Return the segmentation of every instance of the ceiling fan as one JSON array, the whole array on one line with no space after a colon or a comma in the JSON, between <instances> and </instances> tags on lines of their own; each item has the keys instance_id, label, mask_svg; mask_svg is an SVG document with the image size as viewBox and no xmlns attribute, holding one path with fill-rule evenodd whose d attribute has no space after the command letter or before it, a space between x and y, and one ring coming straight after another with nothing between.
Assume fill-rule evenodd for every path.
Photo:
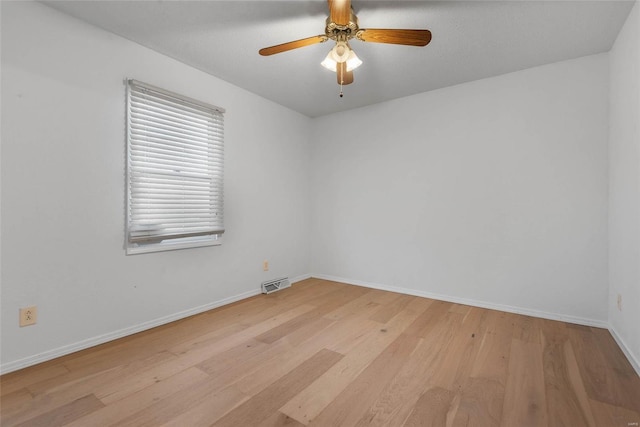
<instances>
[{"instance_id":1,"label":"ceiling fan","mask_svg":"<svg viewBox=\"0 0 640 427\"><path fill-rule=\"evenodd\" d=\"M325 34L302 39L264 48L259 50L260 55L267 56L315 44L326 42L330 39L337 42L321 64L337 74L337 82L341 86L340 97L343 97L342 86L354 82L353 70L363 63L351 48L348 40L355 39L365 42L382 43L416 46L426 46L431 40L431 31L424 29L364 29L359 27L357 17L353 11L350 0L328 0L330 14L326 21Z\"/></svg>"}]
</instances>

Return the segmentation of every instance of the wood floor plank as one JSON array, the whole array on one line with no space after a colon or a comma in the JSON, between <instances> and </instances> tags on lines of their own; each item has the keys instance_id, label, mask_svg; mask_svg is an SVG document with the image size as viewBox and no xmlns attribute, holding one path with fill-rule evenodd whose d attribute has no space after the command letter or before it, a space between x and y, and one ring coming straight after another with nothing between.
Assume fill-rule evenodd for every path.
<instances>
[{"instance_id":1,"label":"wood floor plank","mask_svg":"<svg viewBox=\"0 0 640 427\"><path fill-rule=\"evenodd\" d=\"M540 343L540 323L543 319L537 319L530 316L511 314L510 316L513 320L514 324L513 337L521 341L532 343Z\"/></svg>"},{"instance_id":2,"label":"wood floor plank","mask_svg":"<svg viewBox=\"0 0 640 427\"><path fill-rule=\"evenodd\" d=\"M375 401L379 393L401 368L415 348L420 339L412 336L402 334L395 340L345 389L316 417L310 421L309 425L314 426L345 425L354 425L371 404Z\"/></svg>"},{"instance_id":3,"label":"wood floor plank","mask_svg":"<svg viewBox=\"0 0 640 427\"><path fill-rule=\"evenodd\" d=\"M211 375L215 375L224 371L234 364L241 364L246 361L254 359L261 356L267 349L275 347L252 338L244 342L223 352L217 353L198 363L195 366Z\"/></svg>"},{"instance_id":4,"label":"wood floor plank","mask_svg":"<svg viewBox=\"0 0 640 427\"><path fill-rule=\"evenodd\" d=\"M269 417L275 412L286 402L306 387L341 359L344 355L327 350L322 350L317 353L274 383L251 398L216 422L214 426L222 427L227 426L231 427L255 425Z\"/></svg>"},{"instance_id":5,"label":"wood floor plank","mask_svg":"<svg viewBox=\"0 0 640 427\"><path fill-rule=\"evenodd\" d=\"M542 351L540 343L528 342L513 338L511 345L508 380L507 380L501 425L505 427L516 426L529 427L548 426L546 395L543 370Z\"/></svg>"},{"instance_id":6,"label":"wood floor plank","mask_svg":"<svg viewBox=\"0 0 640 427\"><path fill-rule=\"evenodd\" d=\"M452 353L453 338L457 335L455 331L461 326L464 316L454 312L447 312L445 316L433 323L432 327L425 338L420 338L416 347L399 371L381 391L375 400L362 415L357 425L361 426L370 425L400 425L410 414L419 396L427 390L442 382L452 383L452 379L446 382L439 373L449 369L442 369L443 366L447 365ZM454 369L450 378L454 378Z\"/></svg>"},{"instance_id":7,"label":"wood floor plank","mask_svg":"<svg viewBox=\"0 0 640 427\"><path fill-rule=\"evenodd\" d=\"M149 330L150 338L144 333L140 334L141 341L134 340L130 337L115 341L113 347L106 344L100 345L94 354L87 350L81 352L82 356L68 360L66 355L63 359L64 364L70 371L64 380L73 381L99 371L105 371L116 365L127 365L139 360L151 357L155 354L163 352L171 352L172 348L192 336L198 335L201 328L186 329L188 333L182 327L174 329L160 327L160 330ZM35 392L48 389L55 380L43 382L29 387ZM246 327L239 324L231 324L223 329L228 333L236 332ZM207 330L208 335L215 332ZM194 322L184 322L184 324L191 324Z\"/></svg>"},{"instance_id":8,"label":"wood floor plank","mask_svg":"<svg viewBox=\"0 0 640 427\"><path fill-rule=\"evenodd\" d=\"M467 314L472 307L467 305L458 304L454 304L450 307L449 311L455 313L457 313L463 315L463 316Z\"/></svg>"},{"instance_id":9,"label":"wood floor plank","mask_svg":"<svg viewBox=\"0 0 640 427\"><path fill-rule=\"evenodd\" d=\"M2 409L3 405L6 408L17 408L24 407L28 406L32 402L34 397L31 392L25 388L23 388L3 395L0 401L0 413L3 413ZM5 415L3 418L7 417Z\"/></svg>"},{"instance_id":10,"label":"wood floor plank","mask_svg":"<svg viewBox=\"0 0 640 427\"><path fill-rule=\"evenodd\" d=\"M446 315L452 306L452 304L444 301L433 301L428 310L427 310L410 325L405 332L406 334L424 338L429 332L433 328L433 324Z\"/></svg>"},{"instance_id":11,"label":"wood floor plank","mask_svg":"<svg viewBox=\"0 0 640 427\"><path fill-rule=\"evenodd\" d=\"M544 321L542 329L543 363L543 370L545 379L549 425L550 427L571 425L577 421L581 425L595 427L596 425L588 402L588 398L578 369L572 345L569 341L566 331L560 322Z\"/></svg>"},{"instance_id":12,"label":"wood floor plank","mask_svg":"<svg viewBox=\"0 0 640 427\"><path fill-rule=\"evenodd\" d=\"M388 298L392 298L392 296L388 296L381 291L375 290L369 290L358 297L351 300L337 308L325 314L325 317L334 320L339 320L350 315L362 313L363 308L372 311L380 306L380 303L375 301L376 299L380 299L384 297Z\"/></svg>"},{"instance_id":13,"label":"wood floor plank","mask_svg":"<svg viewBox=\"0 0 640 427\"><path fill-rule=\"evenodd\" d=\"M310 321L305 325L285 335L279 340L274 343L275 344L281 342L291 348L296 348L310 340L319 339L326 334L330 333L332 328L336 327L336 322L322 317L318 317Z\"/></svg>"},{"instance_id":14,"label":"wood floor plank","mask_svg":"<svg viewBox=\"0 0 640 427\"><path fill-rule=\"evenodd\" d=\"M259 335L296 317L309 311L314 310L314 306L310 304L302 304L274 315L269 318L236 332L228 334L220 335L216 333L203 335L179 345L171 348L170 351L181 356L188 355L193 355L194 359L199 359L201 353L209 355L213 351L218 352L223 352Z\"/></svg>"},{"instance_id":15,"label":"wood floor plank","mask_svg":"<svg viewBox=\"0 0 640 427\"><path fill-rule=\"evenodd\" d=\"M627 367L628 362L622 364L619 360L624 357L620 349L614 343L613 338L605 339L605 333L610 337L608 331L584 326L573 325L571 328L567 328L569 339L573 347L581 377L588 395L591 399L616 406L623 406L632 411L640 412L640 383L637 375L633 374L632 368Z\"/></svg>"},{"instance_id":16,"label":"wood floor plank","mask_svg":"<svg viewBox=\"0 0 640 427\"><path fill-rule=\"evenodd\" d=\"M40 382L61 376L69 373L69 370L57 360L26 368L16 372L6 374L0 377L0 397Z\"/></svg>"},{"instance_id":17,"label":"wood floor plank","mask_svg":"<svg viewBox=\"0 0 640 427\"><path fill-rule=\"evenodd\" d=\"M93 395L87 395L67 404L29 419L17 425L19 427L54 427L63 426L74 420L100 408L104 407L103 403Z\"/></svg>"},{"instance_id":18,"label":"wood floor plank","mask_svg":"<svg viewBox=\"0 0 640 427\"><path fill-rule=\"evenodd\" d=\"M124 419L149 407L159 401L191 387L195 384L206 381L210 376L196 368L190 368L136 392L128 395L126 399L122 399L107 405L84 416L78 418L65 426L69 427L108 426L117 424Z\"/></svg>"},{"instance_id":19,"label":"wood floor plank","mask_svg":"<svg viewBox=\"0 0 640 427\"><path fill-rule=\"evenodd\" d=\"M274 342L289 334L297 329L302 327L317 316L317 309L300 315L294 318L255 337L256 340L269 344Z\"/></svg>"},{"instance_id":20,"label":"wood floor plank","mask_svg":"<svg viewBox=\"0 0 640 427\"><path fill-rule=\"evenodd\" d=\"M420 396L412 412L406 421L402 425L408 427L438 427L445 426L450 412L455 393L439 387L435 387L428 390Z\"/></svg>"},{"instance_id":21,"label":"wood floor plank","mask_svg":"<svg viewBox=\"0 0 640 427\"><path fill-rule=\"evenodd\" d=\"M208 426L212 424L247 426L389 426L416 425L525 427L530 426L632 426L640 421L640 379L607 330L501 312L310 278L271 295L260 295L0 377L0 424L4 427L20 425L62 425L75 427Z\"/></svg>"},{"instance_id":22,"label":"wood floor plank","mask_svg":"<svg viewBox=\"0 0 640 427\"><path fill-rule=\"evenodd\" d=\"M381 323L386 323L405 308L411 301L415 299L414 297L407 295L396 295L394 299L390 303L382 305L370 318Z\"/></svg>"},{"instance_id":23,"label":"wood floor plank","mask_svg":"<svg viewBox=\"0 0 640 427\"><path fill-rule=\"evenodd\" d=\"M348 352L346 356L308 387L297 395L281 408L281 412L295 419L304 424L308 424L312 420L327 406L383 351L394 341L398 338L405 328L429 306L427 305L407 304L407 310L399 313L378 329L373 329Z\"/></svg>"},{"instance_id":24,"label":"wood floor plank","mask_svg":"<svg viewBox=\"0 0 640 427\"><path fill-rule=\"evenodd\" d=\"M274 352L269 359L264 359L257 364L255 364L244 374L238 378L230 379L236 387L240 390L249 395L255 395L275 382L305 360L325 347L318 341L311 339L298 346L289 348L284 351Z\"/></svg>"},{"instance_id":25,"label":"wood floor plank","mask_svg":"<svg viewBox=\"0 0 640 427\"><path fill-rule=\"evenodd\" d=\"M471 377L482 378L486 378L495 380L505 385L507 376L512 337L513 324L508 320L507 313L491 310L488 312L487 325L484 334L480 337L481 341L471 372Z\"/></svg>"},{"instance_id":26,"label":"wood floor plank","mask_svg":"<svg viewBox=\"0 0 640 427\"><path fill-rule=\"evenodd\" d=\"M219 360L217 356L198 365L197 366L213 376L221 387L228 386L242 380L247 377L256 378L256 371L263 372L262 377L264 382L268 382L265 376L275 380L279 374L268 370L269 364L278 365L280 360L287 356L287 352L291 352L306 341L311 340L334 323L330 319L318 318L309 324L284 338L269 345L260 346L258 352L249 352L234 359L224 362ZM316 352L320 347L313 347L304 351ZM287 360L287 363L296 363L296 360ZM301 358L305 355L298 354ZM254 380L253 385L257 385Z\"/></svg>"},{"instance_id":27,"label":"wood floor plank","mask_svg":"<svg viewBox=\"0 0 640 427\"><path fill-rule=\"evenodd\" d=\"M608 330L600 328L591 328L595 343L602 354L611 376L612 380L615 385L617 396L616 403L619 399L623 400L621 404L631 411L640 412L640 378L635 372L632 366L616 343Z\"/></svg>"},{"instance_id":28,"label":"wood floor plank","mask_svg":"<svg viewBox=\"0 0 640 427\"><path fill-rule=\"evenodd\" d=\"M180 427L185 426L193 427L210 425L225 414L249 399L250 397L233 386L234 385L220 389L214 381L207 379L207 380L194 383L192 387L173 394L115 423L112 427L154 427L164 425Z\"/></svg>"},{"instance_id":29,"label":"wood floor plank","mask_svg":"<svg viewBox=\"0 0 640 427\"><path fill-rule=\"evenodd\" d=\"M452 344L450 348L450 354L447 360L450 369L440 370L434 380L434 384L439 385L446 389L453 390L460 389L470 375L473 367L473 363L476 357L482 342L482 338L487 327L487 321L488 311L473 306L462 319L462 322L455 332L456 340L452 340Z\"/></svg>"},{"instance_id":30,"label":"wood floor plank","mask_svg":"<svg viewBox=\"0 0 640 427\"><path fill-rule=\"evenodd\" d=\"M255 425L257 427L304 427L304 425L296 420L278 411L268 418L261 422Z\"/></svg>"},{"instance_id":31,"label":"wood floor plank","mask_svg":"<svg viewBox=\"0 0 640 427\"><path fill-rule=\"evenodd\" d=\"M342 342L346 340L353 340L360 335L365 328L370 329L370 324L365 320L355 319L353 327L339 327L338 323L334 321L319 334L312 336L308 335L305 340L298 345L276 354L268 359L264 359L253 370L250 375L246 375L236 382L239 389L250 395L256 394L284 375L290 370L314 354L323 349L333 350L330 345L335 341Z\"/></svg>"},{"instance_id":32,"label":"wood floor plank","mask_svg":"<svg viewBox=\"0 0 640 427\"><path fill-rule=\"evenodd\" d=\"M566 341L564 344L564 354L570 382L576 396L583 415L586 421L587 425L599 425L595 421L583 381L579 371L573 348L570 342ZM567 420L567 422L575 423L574 419Z\"/></svg>"},{"instance_id":33,"label":"wood floor plank","mask_svg":"<svg viewBox=\"0 0 640 427\"><path fill-rule=\"evenodd\" d=\"M633 411L617 405L612 405L594 400L590 400L589 403L595 418L596 426L611 426L615 427L619 426L626 427L636 427L640 425L640 413L636 411Z\"/></svg>"},{"instance_id":34,"label":"wood floor plank","mask_svg":"<svg viewBox=\"0 0 640 427\"><path fill-rule=\"evenodd\" d=\"M449 425L452 427L475 425L496 427L500 426L503 407L504 391L504 384L494 379L478 377L470 377L463 388L456 391L456 401L455 408L452 408L452 420Z\"/></svg>"},{"instance_id":35,"label":"wood floor plank","mask_svg":"<svg viewBox=\"0 0 640 427\"><path fill-rule=\"evenodd\" d=\"M132 394L171 377L192 367L194 364L179 357L175 357L157 364L148 368L142 369L124 378L120 378L114 381L109 381L94 387L94 393L103 403L108 404L127 398Z\"/></svg>"},{"instance_id":36,"label":"wood floor plank","mask_svg":"<svg viewBox=\"0 0 640 427\"><path fill-rule=\"evenodd\" d=\"M499 426L502 418L505 389L508 373L508 366L513 330L513 324L505 320L505 313L490 310L487 315L487 322L485 330L480 339L480 345L470 371L470 376L457 392L458 399L452 426L464 426L477 424L483 426Z\"/></svg>"},{"instance_id":37,"label":"wood floor plank","mask_svg":"<svg viewBox=\"0 0 640 427\"><path fill-rule=\"evenodd\" d=\"M353 313L333 323L326 331L327 335L319 337L323 341L322 345L328 349L342 354L346 354L358 345L361 341L366 339L367 334L371 331L380 329L381 325L380 323L369 319L370 315L375 309L376 305L367 305L362 307L361 312Z\"/></svg>"},{"instance_id":38,"label":"wood floor plank","mask_svg":"<svg viewBox=\"0 0 640 427\"><path fill-rule=\"evenodd\" d=\"M3 407L2 412L2 424L17 424L38 415L53 411L57 408L64 406L93 393L96 388L106 383L118 382L122 379L155 366L174 357L170 353L162 352L145 359L137 360L125 365L119 365L105 371L100 371L87 377L75 379L69 382L65 381L51 387L47 390L38 392L32 400L21 406L9 408Z\"/></svg>"},{"instance_id":39,"label":"wood floor plank","mask_svg":"<svg viewBox=\"0 0 640 427\"><path fill-rule=\"evenodd\" d=\"M248 400L250 397L238 390L234 385L212 393L204 397L199 404L190 407L165 423L156 425L161 425L164 427L206 427L210 426L215 422Z\"/></svg>"},{"instance_id":40,"label":"wood floor plank","mask_svg":"<svg viewBox=\"0 0 640 427\"><path fill-rule=\"evenodd\" d=\"M393 304L401 294L380 289L364 288L368 290L367 295L370 300L375 303L381 306Z\"/></svg>"}]
</instances>

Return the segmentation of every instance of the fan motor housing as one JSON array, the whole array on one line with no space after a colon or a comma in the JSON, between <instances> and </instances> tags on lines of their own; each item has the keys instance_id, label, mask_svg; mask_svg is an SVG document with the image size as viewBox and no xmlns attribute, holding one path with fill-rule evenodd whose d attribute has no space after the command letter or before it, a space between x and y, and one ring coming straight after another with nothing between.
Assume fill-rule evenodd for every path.
<instances>
[{"instance_id":1,"label":"fan motor housing","mask_svg":"<svg viewBox=\"0 0 640 427\"><path fill-rule=\"evenodd\" d=\"M325 33L327 37L333 40L337 41L342 39L346 40L354 38L359 29L357 16L353 13L352 9L349 22L347 25L339 25L331 21L329 16L326 21Z\"/></svg>"}]
</instances>

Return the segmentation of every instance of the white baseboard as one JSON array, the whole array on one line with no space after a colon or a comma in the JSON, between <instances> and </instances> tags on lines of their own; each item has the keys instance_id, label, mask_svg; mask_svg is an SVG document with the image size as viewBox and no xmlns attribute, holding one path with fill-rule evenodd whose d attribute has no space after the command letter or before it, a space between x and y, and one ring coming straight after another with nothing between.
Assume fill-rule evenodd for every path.
<instances>
[{"instance_id":1,"label":"white baseboard","mask_svg":"<svg viewBox=\"0 0 640 427\"><path fill-rule=\"evenodd\" d=\"M4 374L50 360L117 339L140 332L178 320L247 298L257 295L261 293L261 289L256 289L217 301L183 311L157 319L109 333L94 337L78 342L14 361L2 364L0 364L0 374ZM309 274L304 274L290 279L291 284L307 279L312 276Z\"/></svg>"},{"instance_id":2,"label":"white baseboard","mask_svg":"<svg viewBox=\"0 0 640 427\"><path fill-rule=\"evenodd\" d=\"M638 375L640 376L640 362L638 359L631 351L624 340L622 339L613 326L609 326L609 330L614 339L623 352Z\"/></svg>"},{"instance_id":3,"label":"white baseboard","mask_svg":"<svg viewBox=\"0 0 640 427\"><path fill-rule=\"evenodd\" d=\"M82 350L117 339L140 332L178 320L247 298L257 295L261 293L260 289L256 289L210 303L153 320L112 332L78 342L14 361L6 363L0 365L0 375L27 367Z\"/></svg>"},{"instance_id":4,"label":"white baseboard","mask_svg":"<svg viewBox=\"0 0 640 427\"><path fill-rule=\"evenodd\" d=\"M312 274L311 277L332 281L382 290L444 301L466 305L502 311L547 319L560 321L587 326L609 329L609 325L607 321L584 318L565 314L553 313L538 310L500 304L433 293L407 288L397 287L362 281L320 274Z\"/></svg>"},{"instance_id":5,"label":"white baseboard","mask_svg":"<svg viewBox=\"0 0 640 427\"><path fill-rule=\"evenodd\" d=\"M298 276L290 279L291 284L293 284L297 282L311 278L313 276L310 274L306 274Z\"/></svg>"}]
</instances>

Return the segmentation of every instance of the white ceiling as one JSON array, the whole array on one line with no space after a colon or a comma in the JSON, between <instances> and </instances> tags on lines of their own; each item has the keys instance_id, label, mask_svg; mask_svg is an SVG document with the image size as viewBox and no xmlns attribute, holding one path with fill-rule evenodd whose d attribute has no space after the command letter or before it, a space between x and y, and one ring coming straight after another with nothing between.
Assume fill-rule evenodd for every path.
<instances>
[{"instance_id":1,"label":"white ceiling","mask_svg":"<svg viewBox=\"0 0 640 427\"><path fill-rule=\"evenodd\" d=\"M355 71L355 83L345 87L345 96L339 99L335 74L323 68L319 64L332 46L330 41L264 58L257 53L260 48L323 33L328 9L326 1L77 1L45 1L52 7L150 48L311 117L319 116L487 77L609 50L633 5L633 1L441 1L352 1L361 28L427 28L433 32L432 42L426 47L412 47L351 41L351 46L365 63Z\"/></svg>"}]
</instances>

